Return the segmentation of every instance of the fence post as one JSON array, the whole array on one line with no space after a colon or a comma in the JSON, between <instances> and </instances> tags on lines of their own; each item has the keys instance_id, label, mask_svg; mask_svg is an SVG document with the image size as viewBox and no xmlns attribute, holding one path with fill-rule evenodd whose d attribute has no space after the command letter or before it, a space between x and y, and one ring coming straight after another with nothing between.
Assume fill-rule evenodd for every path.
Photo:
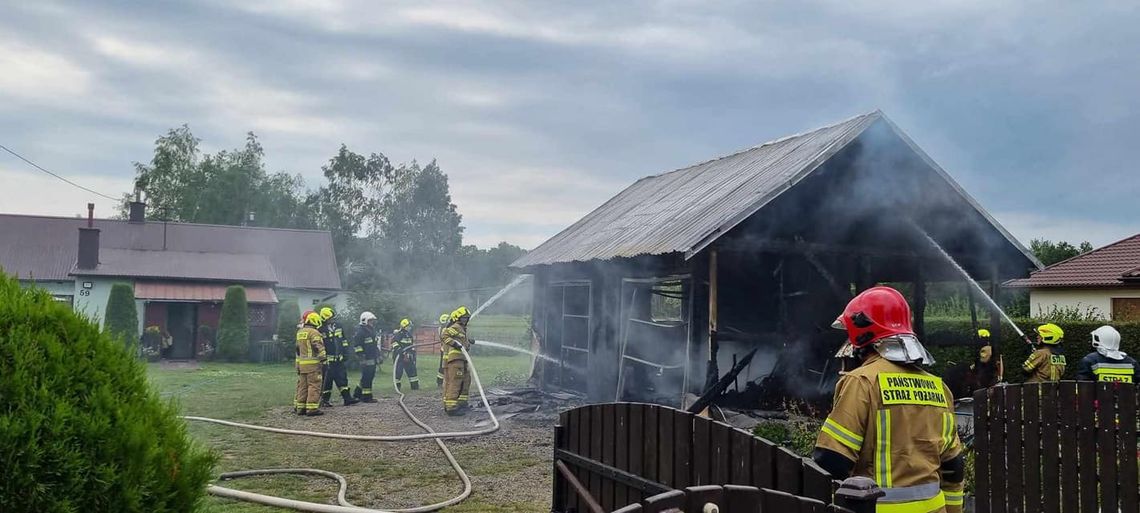
<instances>
[{"instance_id":1,"label":"fence post","mask_svg":"<svg viewBox=\"0 0 1140 513\"><path fill-rule=\"evenodd\" d=\"M855 513L874 513L878 499L885 495L884 491L876 485L872 479L865 477L852 477L843 481L835 494L835 503L839 506L846 508Z\"/></svg>"}]
</instances>

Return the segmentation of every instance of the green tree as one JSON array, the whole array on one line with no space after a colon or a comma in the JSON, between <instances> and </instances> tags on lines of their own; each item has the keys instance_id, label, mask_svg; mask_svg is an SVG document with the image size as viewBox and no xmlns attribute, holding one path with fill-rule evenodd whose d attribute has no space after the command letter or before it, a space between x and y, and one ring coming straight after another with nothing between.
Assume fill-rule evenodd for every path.
<instances>
[{"instance_id":1,"label":"green tree","mask_svg":"<svg viewBox=\"0 0 1140 513\"><path fill-rule=\"evenodd\" d=\"M276 332L278 340L284 344L292 345L295 337L300 317L300 311L297 299L284 299L278 304L277 313L278 315Z\"/></svg>"},{"instance_id":2,"label":"green tree","mask_svg":"<svg viewBox=\"0 0 1140 513\"><path fill-rule=\"evenodd\" d=\"M396 287L407 288L413 285L443 287L463 271L456 266L462 243L461 217L451 199L447 176L440 169L436 161L422 168L416 163L400 167L394 172L392 188L383 200L383 214L377 227L377 253L383 259L380 265L392 278Z\"/></svg>"},{"instance_id":3,"label":"green tree","mask_svg":"<svg viewBox=\"0 0 1140 513\"><path fill-rule=\"evenodd\" d=\"M0 396L5 400L0 412L0 452L6 472L0 483L0 509L7 511L66 512L73 511L138 511L193 512L201 505L216 457L192 441L174 403L161 398L148 381L145 366L110 335L40 289L22 289L16 280L0 275L0 353Z\"/></svg>"},{"instance_id":4,"label":"green tree","mask_svg":"<svg viewBox=\"0 0 1140 513\"><path fill-rule=\"evenodd\" d=\"M306 205L315 216L319 225L331 232L337 250L337 256L343 263L353 252L352 246L360 232L372 233L381 220L384 196L393 176L393 167L383 154L374 153L366 157L351 151L342 143L337 153L322 169L326 184L308 196Z\"/></svg>"},{"instance_id":5,"label":"green tree","mask_svg":"<svg viewBox=\"0 0 1140 513\"><path fill-rule=\"evenodd\" d=\"M106 309L105 329L114 339L119 340L128 345L136 343L139 337L138 326L138 319L133 288L129 283L114 283L111 288Z\"/></svg>"},{"instance_id":6,"label":"green tree","mask_svg":"<svg viewBox=\"0 0 1140 513\"><path fill-rule=\"evenodd\" d=\"M248 319L248 305L244 287L235 285L227 288L220 317L218 333L218 353L220 358L227 361L238 361L247 358L250 333Z\"/></svg>"},{"instance_id":7,"label":"green tree","mask_svg":"<svg viewBox=\"0 0 1140 513\"><path fill-rule=\"evenodd\" d=\"M1044 239L1034 239L1030 241L1030 250L1044 265L1048 266L1088 252L1094 249L1090 243L1085 241L1076 246L1064 241L1054 242Z\"/></svg>"}]
</instances>

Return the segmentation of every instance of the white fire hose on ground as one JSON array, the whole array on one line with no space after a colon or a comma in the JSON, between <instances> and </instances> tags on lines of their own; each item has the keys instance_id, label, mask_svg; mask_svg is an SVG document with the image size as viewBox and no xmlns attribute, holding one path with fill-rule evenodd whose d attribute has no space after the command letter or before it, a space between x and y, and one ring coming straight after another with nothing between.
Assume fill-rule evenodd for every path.
<instances>
[{"instance_id":1,"label":"white fire hose on ground","mask_svg":"<svg viewBox=\"0 0 1140 513\"><path fill-rule=\"evenodd\" d=\"M362 441L405 441L433 439L463 483L465 489L458 495L440 503L405 509L377 509L354 506L346 500L347 483L343 476L329 471L307 468L285 469L264 469L230 472L219 475L222 480L262 475L276 475L285 474L322 476L338 481L337 505L333 505L296 500L211 485L207 488L207 492L213 495L244 501L314 513L421 513L433 511L457 504L472 494L472 485L469 477L441 439L480 436L498 431L500 425L487 399L477 372L466 349L460 348L468 363L468 369L492 422L489 427L478 430L437 433L415 416L404 402L405 394L396 385L395 372L393 378L394 387L399 396L398 404L411 421L423 429L426 433L405 435L358 435L286 429L255 425L195 416L183 416L185 420L205 422L274 433Z\"/></svg>"}]
</instances>

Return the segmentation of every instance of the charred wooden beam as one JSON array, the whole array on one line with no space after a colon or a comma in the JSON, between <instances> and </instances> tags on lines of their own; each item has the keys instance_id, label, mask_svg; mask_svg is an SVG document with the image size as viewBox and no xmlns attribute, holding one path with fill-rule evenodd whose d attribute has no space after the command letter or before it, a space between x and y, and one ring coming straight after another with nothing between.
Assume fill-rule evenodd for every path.
<instances>
[{"instance_id":1,"label":"charred wooden beam","mask_svg":"<svg viewBox=\"0 0 1140 513\"><path fill-rule=\"evenodd\" d=\"M717 361L717 356L719 348L717 337L718 321L718 302L719 298L718 279L718 252L715 248L710 250L708 267L709 273L709 299L708 310L709 314L708 335L708 347L709 355L706 376L706 388L713 386L716 382L719 372Z\"/></svg>"},{"instance_id":2,"label":"charred wooden beam","mask_svg":"<svg viewBox=\"0 0 1140 513\"><path fill-rule=\"evenodd\" d=\"M734 382L739 373L743 371L750 363L758 348L748 353L727 373L717 381L702 394L699 399L690 406L687 410L689 413L698 414L711 404L714 399L720 395L727 389L728 385Z\"/></svg>"},{"instance_id":3,"label":"charred wooden beam","mask_svg":"<svg viewBox=\"0 0 1140 513\"><path fill-rule=\"evenodd\" d=\"M804 253L804 257L821 276L827 281L836 297L843 301L847 301L851 299L850 291L839 284L834 276L823 264L818 258L816 253L809 251Z\"/></svg>"}]
</instances>

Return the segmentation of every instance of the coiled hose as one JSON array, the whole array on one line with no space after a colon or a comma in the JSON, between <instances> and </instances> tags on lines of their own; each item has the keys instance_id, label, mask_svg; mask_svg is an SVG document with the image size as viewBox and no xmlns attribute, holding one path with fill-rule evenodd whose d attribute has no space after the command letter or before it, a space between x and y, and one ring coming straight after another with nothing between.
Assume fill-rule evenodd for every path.
<instances>
[{"instance_id":1,"label":"coiled hose","mask_svg":"<svg viewBox=\"0 0 1140 513\"><path fill-rule=\"evenodd\" d=\"M196 416L183 416L186 420L204 422L274 433L339 439L369 441L406 441L428 439L434 440L462 482L464 487L460 494L443 502L411 508L386 510L360 507L351 504L346 500L347 483L343 476L330 471L308 468L284 469L263 469L228 472L220 475L220 479L224 480L263 475L316 475L336 480L339 484L336 505L308 502L211 485L206 490L212 495L277 507L317 513L421 513L434 511L457 504L472 494L472 485L469 477L443 442L444 438L471 437L493 433L501 427L488 402L477 372L466 349L460 348L468 363L468 368L481 398L489 413L492 424L486 428L478 430L437 433L413 414L404 401L405 395L396 384L395 375L393 371L393 385L399 396L398 404L411 421L426 432L421 434L401 435L359 435L286 429L248 424ZM413 345L405 350L415 350Z\"/></svg>"}]
</instances>

